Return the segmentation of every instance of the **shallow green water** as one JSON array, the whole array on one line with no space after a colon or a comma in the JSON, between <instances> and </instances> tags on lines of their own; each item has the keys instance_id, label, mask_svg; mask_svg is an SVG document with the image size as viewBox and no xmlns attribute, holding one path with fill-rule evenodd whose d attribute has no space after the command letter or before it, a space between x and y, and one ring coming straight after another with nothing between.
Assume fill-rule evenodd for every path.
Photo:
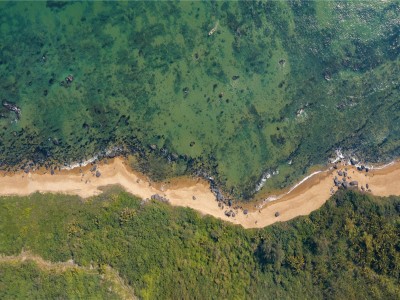
<instances>
[{"instance_id":1,"label":"shallow green water","mask_svg":"<svg viewBox=\"0 0 400 300\"><path fill-rule=\"evenodd\" d=\"M337 147L353 150L360 156L370 160L387 159L400 153L400 102L399 65L400 1L311 2L307 1L269 2L197 2L71 2L0 2L0 96L21 108L20 120L16 120L16 114L2 107L0 122L0 164L5 165L24 163L28 160L70 162L88 158L113 146L124 147L130 151L139 150L151 174L163 163L168 166L159 177L202 169L214 177L225 190L244 197L251 195L263 174L277 170L279 174L266 181L265 189L281 187L294 182L311 164L324 163ZM60 85L70 73L74 78L73 83ZM148 146L157 145L155 153Z\"/></svg>"}]
</instances>

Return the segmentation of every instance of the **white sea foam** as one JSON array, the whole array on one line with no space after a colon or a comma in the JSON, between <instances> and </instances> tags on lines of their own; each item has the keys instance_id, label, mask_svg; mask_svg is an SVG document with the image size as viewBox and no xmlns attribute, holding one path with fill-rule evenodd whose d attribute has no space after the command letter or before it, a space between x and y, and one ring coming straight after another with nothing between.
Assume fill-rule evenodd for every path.
<instances>
[{"instance_id":1,"label":"white sea foam","mask_svg":"<svg viewBox=\"0 0 400 300\"><path fill-rule=\"evenodd\" d=\"M335 150L336 156L335 158L330 160L330 163L335 163L345 158L345 157L341 151L341 149L337 149Z\"/></svg>"},{"instance_id":2,"label":"white sea foam","mask_svg":"<svg viewBox=\"0 0 400 300\"><path fill-rule=\"evenodd\" d=\"M314 176L320 173L325 172L327 171L317 171L307 176L299 182L296 184L285 194L283 195L286 195L290 193L296 188L309 179Z\"/></svg>"},{"instance_id":3,"label":"white sea foam","mask_svg":"<svg viewBox=\"0 0 400 300\"><path fill-rule=\"evenodd\" d=\"M279 174L279 170L274 170L276 171L269 172L265 172L262 176L260 180L257 184L255 190L255 192L257 192L261 190L265 184L267 180L267 179L271 178L271 177Z\"/></svg>"},{"instance_id":4,"label":"white sea foam","mask_svg":"<svg viewBox=\"0 0 400 300\"><path fill-rule=\"evenodd\" d=\"M293 186L289 191L278 196L274 195L272 195L263 200L261 204L256 207L259 209L260 209L266 204L280 199L285 196L289 194L295 189L309 179L318 174L321 173L329 171L330 170L327 170L323 171L316 171L302 179L302 180Z\"/></svg>"},{"instance_id":5,"label":"white sea foam","mask_svg":"<svg viewBox=\"0 0 400 300\"><path fill-rule=\"evenodd\" d=\"M382 166L378 166L374 167L375 166L368 167L371 169L373 169L378 170L383 169L389 166L394 164L395 162L396 161L392 161Z\"/></svg>"},{"instance_id":6,"label":"white sea foam","mask_svg":"<svg viewBox=\"0 0 400 300\"><path fill-rule=\"evenodd\" d=\"M67 170L71 170L75 168L82 167L84 167L89 164L97 160L98 159L98 155L96 155L92 157L85 161L80 162L76 162L63 167L60 169Z\"/></svg>"}]
</instances>

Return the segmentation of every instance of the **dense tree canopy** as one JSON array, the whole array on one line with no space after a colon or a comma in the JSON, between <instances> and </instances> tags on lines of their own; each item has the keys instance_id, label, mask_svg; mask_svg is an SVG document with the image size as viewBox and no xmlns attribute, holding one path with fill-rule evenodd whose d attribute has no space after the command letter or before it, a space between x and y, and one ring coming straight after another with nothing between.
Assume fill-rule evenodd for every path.
<instances>
[{"instance_id":1,"label":"dense tree canopy","mask_svg":"<svg viewBox=\"0 0 400 300\"><path fill-rule=\"evenodd\" d=\"M256 230L247 230L207 216L202 216L190 209L172 207L163 203L142 201L126 193L114 190L85 202L76 197L38 194L22 198L0 198L0 253L7 255L18 255L22 249L30 251L50 261L67 261L71 259L82 267L94 266L98 270L110 266L118 272L125 282L134 288L136 296L146 299L199 298L330 298L334 299L355 298L395 298L399 296L400 248L399 224L400 198L377 198L353 192L342 192L335 195L319 210L308 216ZM24 282L25 287L39 276L32 264L18 266L17 271L10 272L10 266L0 265L0 297L7 297L15 287L11 282ZM60 285L48 285L39 280L37 289L50 289L46 295L53 295L53 289ZM74 281L84 280L82 276L74 275Z\"/></svg>"}]
</instances>

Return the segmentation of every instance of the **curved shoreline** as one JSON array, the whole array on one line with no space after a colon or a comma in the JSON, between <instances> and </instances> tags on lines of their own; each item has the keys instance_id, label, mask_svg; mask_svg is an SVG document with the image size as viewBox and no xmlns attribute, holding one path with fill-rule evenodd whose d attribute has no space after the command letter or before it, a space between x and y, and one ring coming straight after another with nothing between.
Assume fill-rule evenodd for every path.
<instances>
[{"instance_id":1,"label":"curved shoreline","mask_svg":"<svg viewBox=\"0 0 400 300\"><path fill-rule=\"evenodd\" d=\"M237 224L241 225L245 228L259 228L267 226L279 221L287 221L301 215L306 215L319 208L330 198L333 192L337 190L333 183L333 179L337 174L337 170L330 168L310 174L295 185L288 192L277 197L277 200L265 203L264 208L249 211L246 215L240 210L235 212L235 217L227 217L224 211L232 209L219 207L214 195L210 190L209 183L202 179L180 178L161 183L151 183L144 175L130 170L125 161L120 158L116 158L107 163L101 163L98 168L102 176L96 177L95 172L90 170L90 166L68 170L62 170L53 175L46 170L39 170L33 173L18 172L11 175L0 173L0 196L18 195L24 196L37 192L63 193L87 198L103 193L99 188L111 185L120 185L128 192L144 199L149 198L156 193L168 199L171 205L189 207L203 213ZM360 187L368 184L372 194L378 196L400 195L400 162L394 162L381 168L374 168L368 172L360 171L354 166L344 165L338 167L342 169L347 168L348 180L357 180ZM275 212L279 212L279 217L275 216Z\"/></svg>"}]
</instances>

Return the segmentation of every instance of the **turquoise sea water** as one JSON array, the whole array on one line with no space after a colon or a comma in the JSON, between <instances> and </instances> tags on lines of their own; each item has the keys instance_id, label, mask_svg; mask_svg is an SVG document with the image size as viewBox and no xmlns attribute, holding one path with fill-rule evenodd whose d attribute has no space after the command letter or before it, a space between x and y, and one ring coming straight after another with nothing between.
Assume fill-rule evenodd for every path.
<instances>
[{"instance_id":1,"label":"turquoise sea water","mask_svg":"<svg viewBox=\"0 0 400 300\"><path fill-rule=\"evenodd\" d=\"M265 189L278 188L292 183L313 164L324 163L336 148L350 149L363 158L373 161L389 159L400 154L400 90L399 71L400 1L344 1L174 2L48 2L0 2L0 100L16 105L21 111L20 115L3 106L0 110L0 164L2 168L34 162L68 163L86 159L102 151L118 146L138 156L138 166L157 178L188 173L201 170L212 176L227 191L245 199L253 194L260 179L268 172L277 174L266 181ZM73 76L72 82L66 82L69 75Z\"/></svg>"}]
</instances>

